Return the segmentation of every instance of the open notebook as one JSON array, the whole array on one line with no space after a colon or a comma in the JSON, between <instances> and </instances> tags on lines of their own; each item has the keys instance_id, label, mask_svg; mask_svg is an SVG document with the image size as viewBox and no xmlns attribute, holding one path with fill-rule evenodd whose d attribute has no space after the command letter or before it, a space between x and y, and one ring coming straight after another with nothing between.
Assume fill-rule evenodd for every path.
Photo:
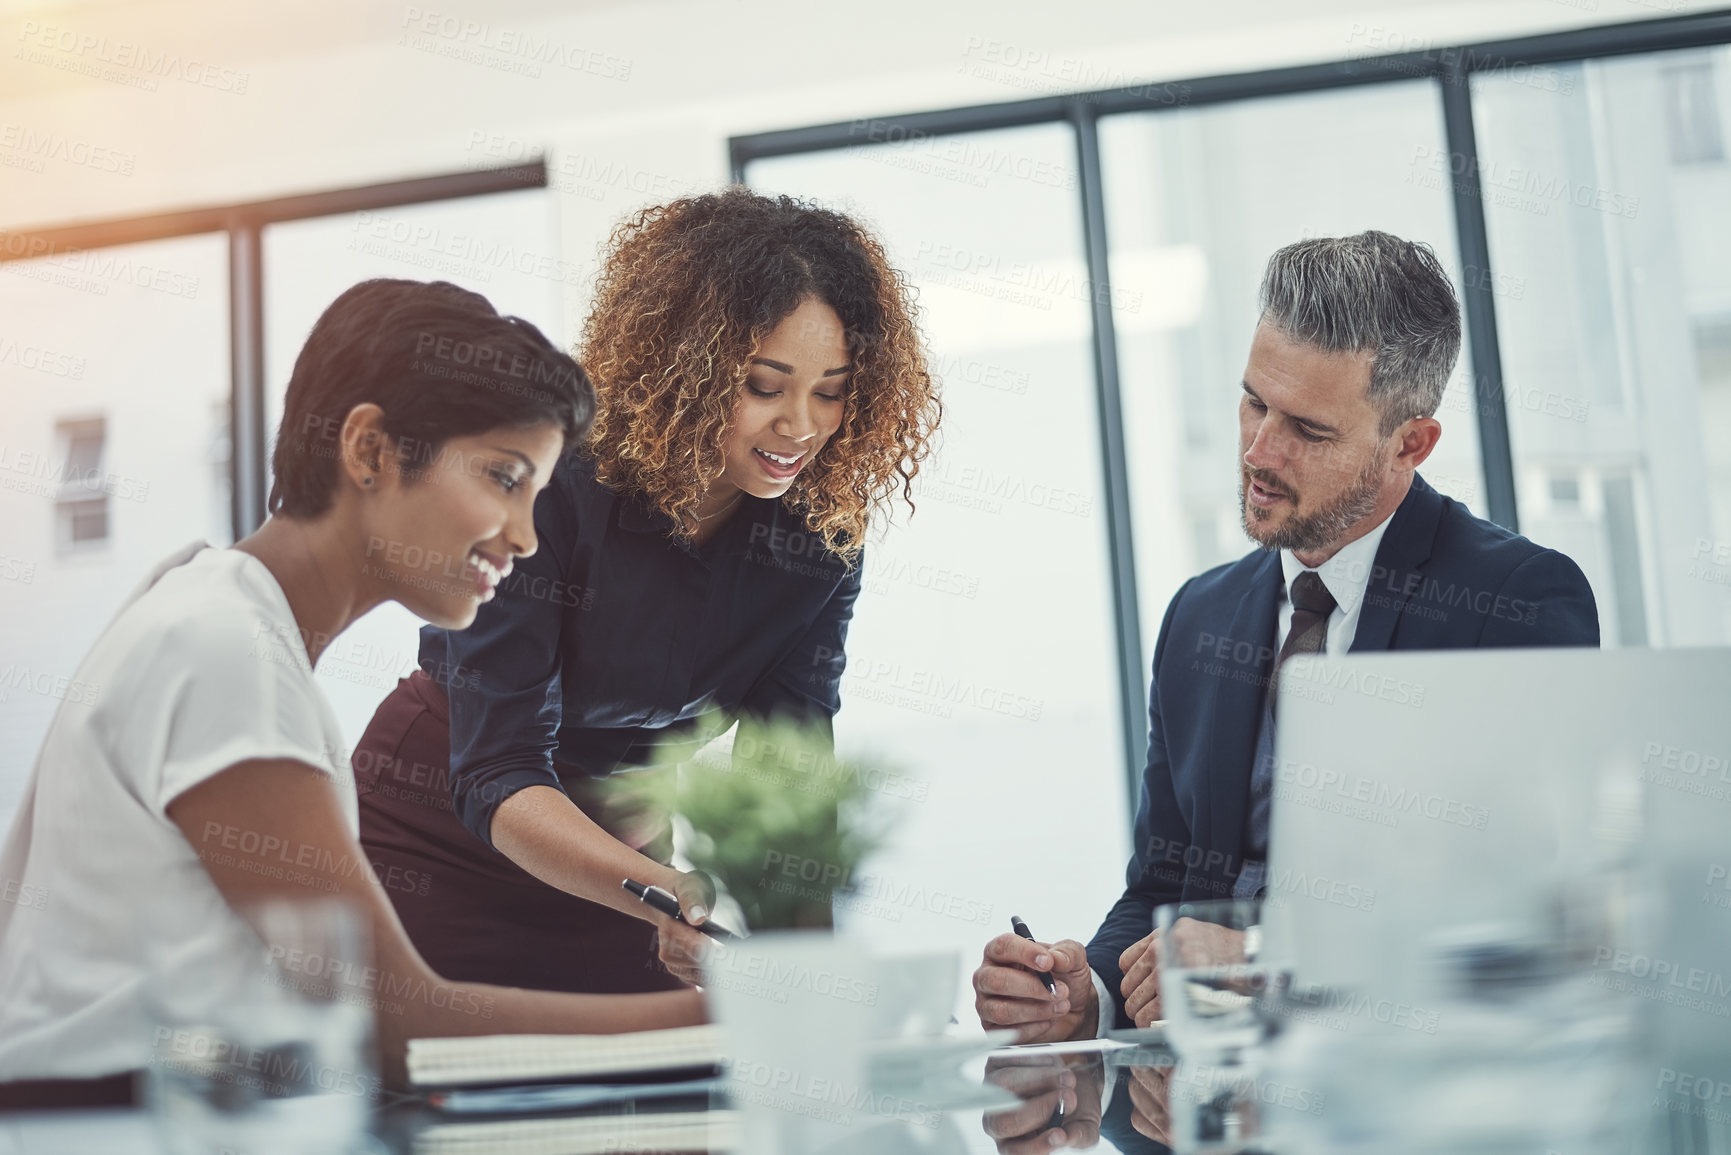
<instances>
[{"instance_id":1,"label":"open notebook","mask_svg":"<svg viewBox=\"0 0 1731 1155\"><path fill-rule=\"evenodd\" d=\"M691 1069L713 1069L723 1061L723 1046L719 1025L708 1025L607 1035L507 1035L416 1039L408 1043L407 1064L410 1083L417 1088L478 1086L640 1075Z\"/></svg>"}]
</instances>

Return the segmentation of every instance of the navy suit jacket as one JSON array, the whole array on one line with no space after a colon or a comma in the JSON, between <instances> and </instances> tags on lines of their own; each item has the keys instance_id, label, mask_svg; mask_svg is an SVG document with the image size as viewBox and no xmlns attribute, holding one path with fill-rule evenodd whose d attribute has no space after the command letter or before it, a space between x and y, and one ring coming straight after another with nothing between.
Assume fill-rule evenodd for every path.
<instances>
[{"instance_id":1,"label":"navy suit jacket","mask_svg":"<svg viewBox=\"0 0 1731 1155\"><path fill-rule=\"evenodd\" d=\"M1170 902L1229 898L1242 861L1251 774L1264 692L1274 664L1282 570L1278 551L1259 551L1190 579L1171 600L1159 634L1152 671L1149 753L1137 810L1126 888L1087 948L1090 964L1113 996L1119 1026L1127 1026L1118 956L1150 931L1154 907ZM1569 559L1473 515L1415 475L1408 494L1391 519L1376 554L1350 652L1520 646L1598 646L1599 630L1595 600L1583 572Z\"/></svg>"}]
</instances>

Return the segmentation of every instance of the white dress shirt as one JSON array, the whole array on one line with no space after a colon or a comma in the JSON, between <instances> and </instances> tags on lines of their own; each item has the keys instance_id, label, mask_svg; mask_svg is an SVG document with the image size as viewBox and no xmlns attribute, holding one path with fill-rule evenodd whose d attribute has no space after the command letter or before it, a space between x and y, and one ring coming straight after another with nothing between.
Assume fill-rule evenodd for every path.
<instances>
[{"instance_id":1,"label":"white dress shirt","mask_svg":"<svg viewBox=\"0 0 1731 1155\"><path fill-rule=\"evenodd\" d=\"M1280 552L1283 580L1277 628L1276 653L1289 633L1293 609L1290 598L1291 585L1299 575L1309 570L1317 573L1337 604L1328 621L1324 653L1334 656L1346 653L1354 637L1378 550L1393 513L1366 533L1346 545L1318 567L1306 567L1289 549Z\"/></svg>"}]
</instances>

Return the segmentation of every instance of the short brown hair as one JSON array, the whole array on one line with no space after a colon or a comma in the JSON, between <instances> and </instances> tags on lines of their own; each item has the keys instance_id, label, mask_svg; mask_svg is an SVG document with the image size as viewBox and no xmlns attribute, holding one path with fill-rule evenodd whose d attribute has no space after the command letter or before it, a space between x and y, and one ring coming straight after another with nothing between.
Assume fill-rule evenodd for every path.
<instances>
[{"instance_id":1,"label":"short brown hair","mask_svg":"<svg viewBox=\"0 0 1731 1155\"><path fill-rule=\"evenodd\" d=\"M450 439L502 428L551 424L562 428L568 447L584 437L595 407L593 387L581 368L528 321L499 314L483 296L448 283L375 278L346 289L319 317L296 360L284 401L283 416L272 458L273 478L268 511L294 517L316 517L329 509L339 480L334 438L354 406L373 402L383 410L382 429L420 463ZM423 474L419 469L405 469L404 478L412 482Z\"/></svg>"}]
</instances>

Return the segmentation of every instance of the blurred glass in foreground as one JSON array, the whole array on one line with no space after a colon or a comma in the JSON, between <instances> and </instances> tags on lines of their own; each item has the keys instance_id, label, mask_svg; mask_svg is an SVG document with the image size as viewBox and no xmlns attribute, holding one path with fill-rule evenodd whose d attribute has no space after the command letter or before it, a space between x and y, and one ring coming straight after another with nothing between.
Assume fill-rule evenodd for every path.
<instances>
[{"instance_id":1,"label":"blurred glass in foreground","mask_svg":"<svg viewBox=\"0 0 1731 1155\"><path fill-rule=\"evenodd\" d=\"M283 1155L314 1151L340 1153L355 1149L364 1136L380 1086L373 1055L373 1003L380 972L368 965L368 946L361 921L350 907L332 898L302 902L273 901L254 908L247 916L265 943L243 977L227 990L210 993L203 1016L191 1019L168 991L186 976L158 975L152 1061L146 1075L146 1093L164 1149L174 1155Z\"/></svg>"}]
</instances>

